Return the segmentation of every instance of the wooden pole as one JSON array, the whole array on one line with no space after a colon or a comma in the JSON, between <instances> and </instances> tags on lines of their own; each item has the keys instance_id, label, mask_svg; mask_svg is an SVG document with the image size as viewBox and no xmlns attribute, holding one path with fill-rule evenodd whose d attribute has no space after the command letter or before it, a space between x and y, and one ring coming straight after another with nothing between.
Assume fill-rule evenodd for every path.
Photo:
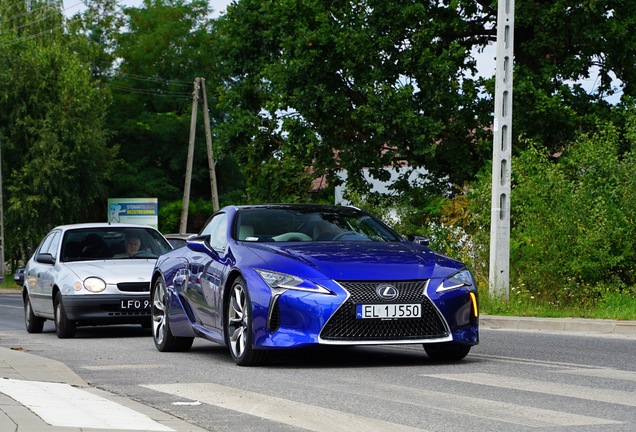
<instances>
[{"instance_id":1,"label":"wooden pole","mask_svg":"<svg viewBox=\"0 0 636 432\"><path fill-rule=\"evenodd\" d=\"M201 83L203 103L203 108L205 128L206 141L208 160L211 191L213 208L214 213L219 210L219 204L215 168L215 163L213 153L210 123L205 85L205 79L201 78Z\"/></svg>"},{"instance_id":2,"label":"wooden pole","mask_svg":"<svg viewBox=\"0 0 636 432\"><path fill-rule=\"evenodd\" d=\"M182 211L180 225L180 233L187 233L187 223L189 207L190 193L192 172L196 127L198 103L200 88L200 78L196 78L194 82L193 98L191 120L189 143L186 166L186 170L184 190Z\"/></svg>"}]
</instances>

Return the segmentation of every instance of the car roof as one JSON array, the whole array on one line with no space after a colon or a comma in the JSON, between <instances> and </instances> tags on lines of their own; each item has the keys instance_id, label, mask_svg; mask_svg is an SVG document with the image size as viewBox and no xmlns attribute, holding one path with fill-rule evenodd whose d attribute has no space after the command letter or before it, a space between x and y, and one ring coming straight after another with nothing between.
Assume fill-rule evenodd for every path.
<instances>
[{"instance_id":1,"label":"car roof","mask_svg":"<svg viewBox=\"0 0 636 432\"><path fill-rule=\"evenodd\" d=\"M155 230L157 230L153 227L148 225L125 223L118 223L114 224L106 222L96 222L92 223L84 223L61 225L54 228L64 231L74 229L97 228L149 228Z\"/></svg>"},{"instance_id":2,"label":"car roof","mask_svg":"<svg viewBox=\"0 0 636 432\"><path fill-rule=\"evenodd\" d=\"M192 236L196 236L198 234L194 233L170 233L168 234L164 234L164 236L168 239L186 239Z\"/></svg>"},{"instance_id":3,"label":"car roof","mask_svg":"<svg viewBox=\"0 0 636 432\"><path fill-rule=\"evenodd\" d=\"M228 207L236 210L249 209L257 209L261 208L274 209L279 208L283 209L288 208L311 209L322 210L352 210L350 209L361 210L358 208L353 206L345 205L338 205L316 204L294 204L275 203L271 204L262 204L248 205L228 206Z\"/></svg>"}]
</instances>

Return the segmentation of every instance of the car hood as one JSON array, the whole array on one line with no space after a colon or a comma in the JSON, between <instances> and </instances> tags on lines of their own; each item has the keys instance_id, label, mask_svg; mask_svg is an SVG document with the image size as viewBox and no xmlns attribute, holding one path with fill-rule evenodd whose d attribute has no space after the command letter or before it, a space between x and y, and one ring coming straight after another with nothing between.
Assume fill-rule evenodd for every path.
<instances>
[{"instance_id":1,"label":"car hood","mask_svg":"<svg viewBox=\"0 0 636 432\"><path fill-rule=\"evenodd\" d=\"M88 277L93 276L99 277L104 280L107 284L115 284L123 282L150 282L152 272L157 259L122 259L120 260L103 260L93 261L71 262L65 264L68 269L77 275L80 280L84 280Z\"/></svg>"},{"instance_id":2,"label":"car hood","mask_svg":"<svg viewBox=\"0 0 636 432\"><path fill-rule=\"evenodd\" d=\"M409 242L348 242L330 243L313 242L311 243L288 243L284 245L264 244L252 244L249 248L274 270L296 274L304 267L308 273L299 276L318 278L322 277L339 280L385 280L389 279L410 280L427 279L435 277L445 277L464 267L461 263L436 253L425 247ZM305 266L297 266L302 262Z\"/></svg>"}]
</instances>

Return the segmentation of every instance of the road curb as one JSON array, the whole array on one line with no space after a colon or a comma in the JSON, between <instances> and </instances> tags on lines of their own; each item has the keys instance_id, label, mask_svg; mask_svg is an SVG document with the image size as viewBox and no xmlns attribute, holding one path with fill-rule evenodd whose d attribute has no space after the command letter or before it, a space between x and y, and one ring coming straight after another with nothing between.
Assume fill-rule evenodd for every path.
<instances>
[{"instance_id":1,"label":"road curb","mask_svg":"<svg viewBox=\"0 0 636 432\"><path fill-rule=\"evenodd\" d=\"M482 315L480 316L480 325L484 328L498 329L521 330L551 331L558 332L581 332L605 334L636 335L636 321L628 321L578 318L549 318L517 317Z\"/></svg>"}]
</instances>

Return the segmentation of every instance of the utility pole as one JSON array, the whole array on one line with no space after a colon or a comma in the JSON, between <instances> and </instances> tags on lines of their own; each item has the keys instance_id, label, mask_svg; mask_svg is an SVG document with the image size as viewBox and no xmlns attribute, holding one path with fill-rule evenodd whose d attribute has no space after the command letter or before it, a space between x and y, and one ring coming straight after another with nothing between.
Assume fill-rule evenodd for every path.
<instances>
[{"instance_id":1,"label":"utility pole","mask_svg":"<svg viewBox=\"0 0 636 432\"><path fill-rule=\"evenodd\" d=\"M489 287L490 295L509 301L510 255L510 212L512 136L513 76L514 42L514 0L498 0L496 58L496 76L495 99L492 178L491 221Z\"/></svg>"},{"instance_id":2,"label":"utility pole","mask_svg":"<svg viewBox=\"0 0 636 432\"><path fill-rule=\"evenodd\" d=\"M206 142L211 190L213 209L214 213L219 210L219 204L215 168L215 163L213 155L211 132L210 123L207 100L207 95L205 87L205 79L201 78L201 87L203 102L203 107L205 128Z\"/></svg>"},{"instance_id":3,"label":"utility pole","mask_svg":"<svg viewBox=\"0 0 636 432\"><path fill-rule=\"evenodd\" d=\"M4 224L4 220L3 189L2 177L1 162L2 161L1 154L1 149L0 152L0 283L3 283L5 278L5 247Z\"/></svg>"},{"instance_id":4,"label":"utility pole","mask_svg":"<svg viewBox=\"0 0 636 432\"><path fill-rule=\"evenodd\" d=\"M187 223L189 208L190 193L192 172L196 127L198 103L200 88L200 78L196 78L194 82L193 98L191 120L189 143L187 158L185 181L183 199L182 211L180 225L180 233L187 233Z\"/></svg>"}]
</instances>

